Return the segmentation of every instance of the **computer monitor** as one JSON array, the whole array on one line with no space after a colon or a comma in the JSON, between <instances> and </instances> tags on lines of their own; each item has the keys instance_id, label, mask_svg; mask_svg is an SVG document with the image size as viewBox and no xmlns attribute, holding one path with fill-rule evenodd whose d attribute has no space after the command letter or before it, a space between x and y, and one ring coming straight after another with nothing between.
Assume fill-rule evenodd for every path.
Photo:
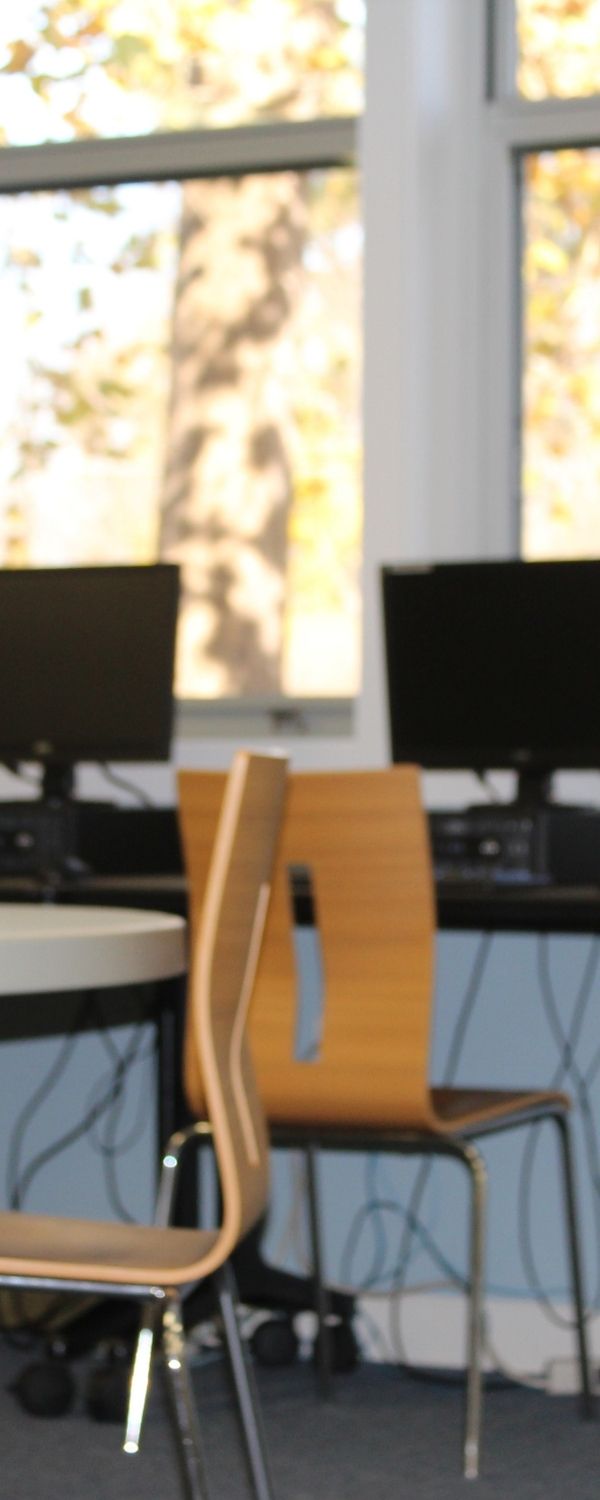
<instances>
[{"instance_id":1,"label":"computer monitor","mask_svg":"<svg viewBox=\"0 0 600 1500\"><path fill-rule=\"evenodd\" d=\"M0 762L13 766L23 761L41 763L43 796L69 796L73 783L74 769L78 762L163 761L169 756L173 716L173 679L179 576L174 564L12 569L0 569Z\"/></svg>"},{"instance_id":2,"label":"computer monitor","mask_svg":"<svg viewBox=\"0 0 600 1500\"><path fill-rule=\"evenodd\" d=\"M394 762L412 761L428 768L488 770L509 768L518 774L516 802L534 804L550 798L552 773L561 768L600 768L600 560L531 562L509 561L451 563L407 567L385 566L382 571L384 626L391 752Z\"/></svg>"}]
</instances>

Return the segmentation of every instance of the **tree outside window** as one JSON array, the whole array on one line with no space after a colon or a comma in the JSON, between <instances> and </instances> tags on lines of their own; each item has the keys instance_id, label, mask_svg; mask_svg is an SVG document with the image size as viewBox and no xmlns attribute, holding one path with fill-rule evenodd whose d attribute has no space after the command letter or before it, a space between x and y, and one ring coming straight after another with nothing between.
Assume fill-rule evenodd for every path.
<instances>
[{"instance_id":1,"label":"tree outside window","mask_svg":"<svg viewBox=\"0 0 600 1500\"><path fill-rule=\"evenodd\" d=\"M0 545L5 566L171 558L181 563L183 587L177 686L181 696L351 695L358 687L360 500L360 326L361 234L357 174L349 159L296 166L250 170L246 148L243 170L206 168L206 132L256 124L262 155L266 121L302 132L317 116L352 116L360 103L363 8L358 0L171 1L56 0L24 6L17 19L0 21L0 118L7 162L18 171L20 146L61 142L60 162L98 135L149 136L139 142L140 180L45 185L41 148L39 187L0 196L0 305L6 330L0 420L3 429ZM156 170L158 132L198 129L204 161L199 175L169 176Z\"/></svg>"},{"instance_id":2,"label":"tree outside window","mask_svg":"<svg viewBox=\"0 0 600 1500\"><path fill-rule=\"evenodd\" d=\"M518 154L522 239L522 371L520 413L521 447L521 547L527 558L600 556L600 112L588 114L589 142L581 144L581 121L571 125L573 101L600 99L600 0L516 0L516 90L534 111L555 99L565 123L564 143L551 149L522 149ZM528 115L523 114L523 134L526 138Z\"/></svg>"}]
</instances>

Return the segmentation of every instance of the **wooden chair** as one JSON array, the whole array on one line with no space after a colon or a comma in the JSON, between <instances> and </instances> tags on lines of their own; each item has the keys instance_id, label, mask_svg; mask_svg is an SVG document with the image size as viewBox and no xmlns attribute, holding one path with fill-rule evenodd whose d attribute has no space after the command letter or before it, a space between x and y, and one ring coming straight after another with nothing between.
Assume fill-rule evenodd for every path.
<instances>
[{"instance_id":1,"label":"wooden chair","mask_svg":"<svg viewBox=\"0 0 600 1500\"><path fill-rule=\"evenodd\" d=\"M551 1091L429 1086L429 1067L435 940L435 904L427 825L421 802L419 772L415 767L399 766L380 771L294 774L290 779L270 908L253 996L250 1031L260 1090L275 1145L303 1146L306 1150L323 1383L328 1380L327 1297L323 1286L316 1167L318 1152L324 1149L444 1154L465 1164L471 1187L470 1236L470 1278L464 1471L469 1478L478 1474L481 1418L481 1337L486 1176L484 1162L472 1138L550 1118L558 1129L566 1197L566 1225L584 1408L589 1413L591 1404L568 1118L570 1103L566 1095ZM322 1033L315 1049L304 1062L295 1056L297 978L292 927L290 885L294 875L312 887L324 972ZM201 793L207 834L218 798L219 778L210 774ZM198 844L195 851L196 879L201 882L205 855Z\"/></svg>"},{"instance_id":2,"label":"wooden chair","mask_svg":"<svg viewBox=\"0 0 600 1500\"><path fill-rule=\"evenodd\" d=\"M202 1118L167 1143L154 1226L96 1222L12 1212L0 1212L0 1286L63 1292L113 1294L141 1300L145 1310L134 1362L124 1448L128 1453L138 1450L156 1324L160 1321L163 1353L186 1491L195 1500L206 1496L200 1441L186 1361L181 1299L204 1279L215 1272L220 1307L256 1500L271 1500L271 1487L254 1395L237 1328L232 1281L227 1262L238 1242L264 1212L268 1188L268 1146L264 1119L256 1090L246 1036L246 1016L268 903L272 862L282 811L286 772L285 758L238 753L222 790L202 893L202 906L194 921L195 937L188 990L187 1070L202 1056ZM222 1199L221 1225L213 1231L170 1227L169 1220L179 1160L186 1144L203 1140L212 1132ZM193 816L186 806L194 788L194 772L180 775L180 807L187 835L193 835Z\"/></svg>"}]
</instances>

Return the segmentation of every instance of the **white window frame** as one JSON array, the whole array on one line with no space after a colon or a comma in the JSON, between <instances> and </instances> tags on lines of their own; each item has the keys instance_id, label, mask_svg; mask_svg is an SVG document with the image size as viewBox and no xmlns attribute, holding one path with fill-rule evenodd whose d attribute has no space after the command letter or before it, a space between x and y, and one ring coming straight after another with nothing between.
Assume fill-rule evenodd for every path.
<instances>
[{"instance_id":1,"label":"white window frame","mask_svg":"<svg viewBox=\"0 0 600 1500\"><path fill-rule=\"evenodd\" d=\"M485 109L485 194L482 203L482 238L487 247L490 269L490 295L482 348L482 372L488 399L485 457L486 489L491 525L499 555L519 555L521 491L521 286L520 263L521 230L518 185L519 158L531 151L600 145L600 95L576 99L527 100L517 95L514 86L516 48L514 0L490 0L489 19L492 42L491 80L494 92Z\"/></svg>"},{"instance_id":2,"label":"white window frame","mask_svg":"<svg viewBox=\"0 0 600 1500\"><path fill-rule=\"evenodd\" d=\"M125 182L242 175L253 172L331 168L357 165L358 120L355 116L331 117L301 121L281 121L238 127L161 132L139 137L97 139L30 146L11 146L0 149L0 193L50 188L73 188ZM342 698L298 698L281 695L269 697L182 701L177 710L176 737L238 738L242 735L263 738L283 730L300 736L346 735L351 732L353 700Z\"/></svg>"},{"instance_id":3,"label":"white window frame","mask_svg":"<svg viewBox=\"0 0 600 1500\"><path fill-rule=\"evenodd\" d=\"M515 58L514 9L510 0L370 0L367 37L366 106L362 135L366 245L365 272L365 418L364 683L355 714L354 757L357 764L384 764L389 756L378 572L382 562L512 557L518 554L519 438L519 229L515 169L519 154L531 146L589 142L600 137L600 103L590 100L530 104L509 93Z\"/></svg>"},{"instance_id":4,"label":"white window frame","mask_svg":"<svg viewBox=\"0 0 600 1500\"><path fill-rule=\"evenodd\" d=\"M366 240L365 263L363 395L364 428L363 681L357 700L219 702L181 706L177 729L180 757L189 763L224 759L240 736L289 746L296 765L377 765L389 760L378 571L383 561L512 556L518 552L519 439L517 417L519 390L518 218L514 167L520 152L545 145L588 144L600 141L600 100L531 102L518 99L508 85L514 73L513 0L369 0L367 23L366 104L363 118L172 134L128 142L124 160L121 143L87 141L58 147L4 149L0 156L0 189L34 185L43 159L50 177L70 161L72 182L79 181L86 161L106 176L113 158L116 178L156 174L158 150L165 175L209 171L209 151L224 151L214 170L250 169L259 138L275 167L295 160L298 165L359 161Z\"/></svg>"}]
</instances>

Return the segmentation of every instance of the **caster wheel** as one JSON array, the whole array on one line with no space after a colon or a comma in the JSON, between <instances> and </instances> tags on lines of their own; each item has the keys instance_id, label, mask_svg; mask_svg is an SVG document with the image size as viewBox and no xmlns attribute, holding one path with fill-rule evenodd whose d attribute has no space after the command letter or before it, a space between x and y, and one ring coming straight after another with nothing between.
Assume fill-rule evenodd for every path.
<instances>
[{"instance_id":1,"label":"caster wheel","mask_svg":"<svg viewBox=\"0 0 600 1500\"><path fill-rule=\"evenodd\" d=\"M128 1402L130 1370L128 1361L111 1360L94 1368L90 1372L85 1393L85 1407L89 1415L97 1422L123 1423L126 1416Z\"/></svg>"},{"instance_id":2,"label":"caster wheel","mask_svg":"<svg viewBox=\"0 0 600 1500\"><path fill-rule=\"evenodd\" d=\"M351 1324L347 1322L341 1321L328 1326L327 1333L330 1349L331 1370L335 1373L347 1373L355 1368L359 1360L359 1348ZM319 1340L318 1336L314 1346L313 1357L316 1364L318 1358Z\"/></svg>"},{"instance_id":3,"label":"caster wheel","mask_svg":"<svg viewBox=\"0 0 600 1500\"><path fill-rule=\"evenodd\" d=\"M75 1395L75 1382L68 1366L57 1361L46 1360L27 1366L9 1388L23 1409L30 1415L45 1417L58 1417L66 1414L72 1407Z\"/></svg>"},{"instance_id":4,"label":"caster wheel","mask_svg":"<svg viewBox=\"0 0 600 1500\"><path fill-rule=\"evenodd\" d=\"M258 1325L250 1339L250 1345L255 1357L259 1363L265 1366L280 1366L292 1364L298 1355L299 1341L291 1321L287 1319L277 1318L264 1321Z\"/></svg>"}]
</instances>

